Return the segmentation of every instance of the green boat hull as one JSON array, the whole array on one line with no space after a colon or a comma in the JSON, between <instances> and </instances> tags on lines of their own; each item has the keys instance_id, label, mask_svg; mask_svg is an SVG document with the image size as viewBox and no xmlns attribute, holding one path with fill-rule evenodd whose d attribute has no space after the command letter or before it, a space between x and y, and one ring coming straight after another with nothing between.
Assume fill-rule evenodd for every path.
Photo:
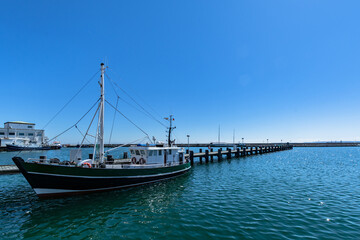
<instances>
[{"instance_id":1,"label":"green boat hull","mask_svg":"<svg viewBox=\"0 0 360 240\"><path fill-rule=\"evenodd\" d=\"M172 166L148 168L85 168L69 166L42 164L26 162L18 156L12 159L21 172L35 191L39 197L50 197L66 195L80 194L98 191L106 191L137 186L173 178L183 174L190 170L191 166L189 162L183 164Z\"/></svg>"}]
</instances>

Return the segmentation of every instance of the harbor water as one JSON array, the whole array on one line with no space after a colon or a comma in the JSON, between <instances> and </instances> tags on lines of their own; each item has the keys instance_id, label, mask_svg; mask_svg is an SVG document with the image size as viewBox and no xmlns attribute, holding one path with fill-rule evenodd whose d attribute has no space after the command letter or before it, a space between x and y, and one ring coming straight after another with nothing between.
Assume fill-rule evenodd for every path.
<instances>
[{"instance_id":1,"label":"harbor water","mask_svg":"<svg viewBox=\"0 0 360 240\"><path fill-rule=\"evenodd\" d=\"M196 164L188 174L171 180L129 189L56 199L39 200L22 174L0 175L0 239L120 239L304 239L360 239L360 147L347 148L296 148L292 150L223 161L200 165ZM23 157L34 157L40 155L51 157L68 157L69 148L55 151L24 153ZM15 153L0 152L0 164L11 164L11 158ZM90 153L91 149L85 149L84 155Z\"/></svg>"}]
</instances>

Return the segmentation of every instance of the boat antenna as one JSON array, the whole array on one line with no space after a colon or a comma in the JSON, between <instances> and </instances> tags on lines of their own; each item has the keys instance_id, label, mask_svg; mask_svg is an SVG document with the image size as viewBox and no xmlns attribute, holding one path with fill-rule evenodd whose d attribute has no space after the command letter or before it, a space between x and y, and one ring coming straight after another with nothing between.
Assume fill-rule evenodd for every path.
<instances>
[{"instance_id":1,"label":"boat antenna","mask_svg":"<svg viewBox=\"0 0 360 240\"><path fill-rule=\"evenodd\" d=\"M168 146L170 146L171 147L173 142L175 142L175 140L173 141L171 141L171 134L172 130L173 130L177 127L172 127L172 121L174 120L173 115L170 115L169 118L164 118L164 119L169 121L170 126L168 128Z\"/></svg>"}]
</instances>

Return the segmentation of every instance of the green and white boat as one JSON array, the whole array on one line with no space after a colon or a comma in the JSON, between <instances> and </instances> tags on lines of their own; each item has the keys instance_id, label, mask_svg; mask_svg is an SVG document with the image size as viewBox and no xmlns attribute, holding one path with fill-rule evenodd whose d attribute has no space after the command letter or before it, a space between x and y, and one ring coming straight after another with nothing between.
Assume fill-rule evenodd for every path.
<instances>
[{"instance_id":1,"label":"green and white boat","mask_svg":"<svg viewBox=\"0 0 360 240\"><path fill-rule=\"evenodd\" d=\"M25 160L20 157L14 157L13 160L21 172L39 197L49 197L78 194L119 189L137 186L177 177L189 171L191 167L190 162L185 157L184 149L174 146L170 138L173 127L171 125L172 117L170 117L170 126L168 136L168 144L151 144L129 146L130 157L127 161L114 159L104 151L104 106L105 102L104 89L104 78L105 68L103 62L101 65L101 94L98 109L98 119L99 119L96 138L97 140L94 146L94 154L90 154L89 159L80 159L79 154L75 154L76 158L69 158L68 161L61 161L58 159L47 159L43 157L36 159L29 159Z\"/></svg>"}]
</instances>

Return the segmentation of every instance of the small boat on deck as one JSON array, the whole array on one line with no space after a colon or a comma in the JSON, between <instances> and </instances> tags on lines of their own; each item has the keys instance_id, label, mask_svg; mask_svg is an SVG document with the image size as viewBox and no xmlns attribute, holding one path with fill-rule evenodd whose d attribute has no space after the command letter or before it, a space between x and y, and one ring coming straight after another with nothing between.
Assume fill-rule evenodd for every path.
<instances>
[{"instance_id":1,"label":"small boat on deck","mask_svg":"<svg viewBox=\"0 0 360 240\"><path fill-rule=\"evenodd\" d=\"M14 162L39 197L53 197L60 196L112 190L137 186L177 177L189 171L191 167L190 162L185 157L184 149L175 146L171 140L172 122L172 117L170 117L170 125L168 135L168 144L142 145L133 145L129 147L130 155L129 161L122 161L118 159L114 159L109 155L104 150L104 106L105 102L104 89L104 78L105 68L103 62L101 65L101 80L100 85L101 91L99 104L93 119L98 115L99 121L97 127L96 143L94 146L94 154L89 154L89 158L85 159L81 159L81 149L77 149L76 154L70 154L70 158L62 161L59 159L46 159L44 156L37 159L29 159L25 160L20 157L13 157Z\"/></svg>"}]
</instances>

